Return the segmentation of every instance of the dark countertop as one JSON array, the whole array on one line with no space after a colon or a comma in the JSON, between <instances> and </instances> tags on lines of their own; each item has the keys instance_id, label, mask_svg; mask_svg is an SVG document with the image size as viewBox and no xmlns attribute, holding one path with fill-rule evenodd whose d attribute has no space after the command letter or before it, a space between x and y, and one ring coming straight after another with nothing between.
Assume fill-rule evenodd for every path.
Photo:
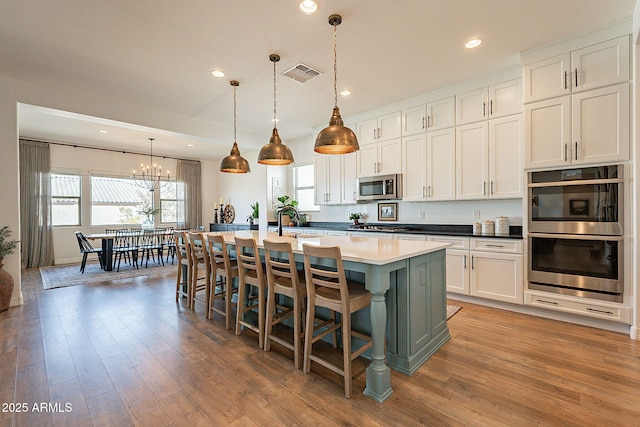
<instances>
[{"instance_id":1,"label":"dark countertop","mask_svg":"<svg viewBox=\"0 0 640 427\"><path fill-rule=\"evenodd\" d=\"M430 224L401 224L395 223L391 224L383 223L368 223L355 226L351 223L327 222L310 222L308 227L312 228L330 230L372 232L395 234L413 234L436 235L466 237L498 238L517 239L523 239L522 226L510 226L510 231L509 235L487 235L473 234L473 225L452 225ZM377 226L382 229L364 229L363 226ZM275 222L268 222L271 227L278 224Z\"/></svg>"}]
</instances>

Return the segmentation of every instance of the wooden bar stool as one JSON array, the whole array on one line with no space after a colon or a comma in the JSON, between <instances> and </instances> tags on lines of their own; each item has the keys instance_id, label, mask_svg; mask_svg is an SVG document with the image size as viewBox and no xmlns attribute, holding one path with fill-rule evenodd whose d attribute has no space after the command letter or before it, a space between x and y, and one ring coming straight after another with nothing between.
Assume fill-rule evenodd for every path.
<instances>
[{"instance_id":1,"label":"wooden bar stool","mask_svg":"<svg viewBox=\"0 0 640 427\"><path fill-rule=\"evenodd\" d=\"M265 299L266 289L266 283L263 264L262 264L255 240L252 238L243 238L235 237L239 276L239 281L236 326L236 335L239 335L243 326L252 330L258 334L259 338L259 347L264 348ZM244 319L244 314L258 308L257 319L257 325ZM246 292L249 285L257 289L257 295Z\"/></svg>"},{"instance_id":2,"label":"wooden bar stool","mask_svg":"<svg viewBox=\"0 0 640 427\"><path fill-rule=\"evenodd\" d=\"M370 305L371 301L371 295L362 284L347 281L339 247L322 247L303 244L304 259L307 294L307 306L305 334L303 371L309 373L312 360L344 377L344 385L345 397L349 398L352 393L352 375L351 371L352 361L372 346L372 341L370 336L351 330L351 314ZM313 344L331 332L335 332L338 328L342 328L342 339L343 361L342 366L337 365L317 355L312 354L312 348ZM314 316L316 307L322 307L340 313L340 322L336 322L333 326L322 331L318 335L314 335ZM365 344L352 353L352 336L363 340Z\"/></svg>"},{"instance_id":3,"label":"wooden bar stool","mask_svg":"<svg viewBox=\"0 0 640 427\"><path fill-rule=\"evenodd\" d=\"M304 300L306 293L306 288L303 271L297 271L291 244L287 242L277 242L264 240L266 272L268 290L267 295L264 351L269 351L271 340L294 352L294 366L299 369L302 350L302 343ZM273 325L278 324L289 318L293 318L293 338L292 342L271 334ZM292 299L292 307L287 307L277 304L277 295L283 295Z\"/></svg>"},{"instance_id":4,"label":"wooden bar stool","mask_svg":"<svg viewBox=\"0 0 640 427\"><path fill-rule=\"evenodd\" d=\"M190 302L189 307L194 310L196 301L203 302L208 310L210 298L211 280L209 256L206 245L206 239L203 233L193 232L188 232L189 248L189 252L191 260L191 283ZM204 298L199 298L197 294L204 290Z\"/></svg>"},{"instance_id":5,"label":"wooden bar stool","mask_svg":"<svg viewBox=\"0 0 640 427\"><path fill-rule=\"evenodd\" d=\"M233 302L233 297L237 295L237 287L233 287L234 278L239 276L238 268L236 260L231 260L224 238L220 235L216 235L208 234L207 237L211 276L212 278L208 313L207 317L212 319L213 311L226 317L226 328L231 330L231 306ZM216 307L214 303L218 300L224 300L224 310ZM217 277L221 278L218 282Z\"/></svg>"},{"instance_id":6,"label":"wooden bar stool","mask_svg":"<svg viewBox=\"0 0 640 427\"><path fill-rule=\"evenodd\" d=\"M182 231L174 231L173 235L175 243L178 271L177 270L176 291L176 303L180 297L186 297L189 304L190 300L191 277L191 261L189 245L189 241L186 232ZM183 271L184 273L184 283L182 282L183 278Z\"/></svg>"}]
</instances>

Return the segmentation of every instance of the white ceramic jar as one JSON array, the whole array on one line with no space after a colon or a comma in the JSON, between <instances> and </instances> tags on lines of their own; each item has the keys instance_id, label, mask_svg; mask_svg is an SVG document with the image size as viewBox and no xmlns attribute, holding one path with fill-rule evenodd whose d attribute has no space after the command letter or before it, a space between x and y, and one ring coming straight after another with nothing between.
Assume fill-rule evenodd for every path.
<instances>
[{"instance_id":1,"label":"white ceramic jar","mask_svg":"<svg viewBox=\"0 0 640 427\"><path fill-rule=\"evenodd\" d=\"M504 216L500 216L496 218L495 230L495 234L498 235L509 235L509 221L508 217Z\"/></svg>"},{"instance_id":2,"label":"white ceramic jar","mask_svg":"<svg viewBox=\"0 0 640 427\"><path fill-rule=\"evenodd\" d=\"M482 223L482 235L494 235L495 233L495 225L494 221L490 220L487 220Z\"/></svg>"}]
</instances>

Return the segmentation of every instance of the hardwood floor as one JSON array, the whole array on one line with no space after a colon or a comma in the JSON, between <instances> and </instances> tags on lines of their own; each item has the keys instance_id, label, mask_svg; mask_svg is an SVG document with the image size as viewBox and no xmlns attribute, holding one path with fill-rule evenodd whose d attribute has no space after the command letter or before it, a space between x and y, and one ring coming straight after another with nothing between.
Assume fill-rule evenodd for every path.
<instances>
[{"instance_id":1,"label":"hardwood floor","mask_svg":"<svg viewBox=\"0 0 640 427\"><path fill-rule=\"evenodd\" d=\"M313 363L310 375L294 369L291 353L274 343L269 353L257 349L257 336L251 332L238 337L224 328L224 320L217 315L207 321L202 304L193 312L174 301L174 278L137 279L43 291L38 270L28 270L23 277L24 305L0 313L0 426L112 426L145 425L153 426L354 425L404 426L413 425L581 425L640 425L640 343L620 334L455 301L464 307L449 322L452 339L411 377L392 371L393 395L382 405L363 396L365 360L356 361L353 398L343 398L341 378Z\"/></svg>"}]
</instances>

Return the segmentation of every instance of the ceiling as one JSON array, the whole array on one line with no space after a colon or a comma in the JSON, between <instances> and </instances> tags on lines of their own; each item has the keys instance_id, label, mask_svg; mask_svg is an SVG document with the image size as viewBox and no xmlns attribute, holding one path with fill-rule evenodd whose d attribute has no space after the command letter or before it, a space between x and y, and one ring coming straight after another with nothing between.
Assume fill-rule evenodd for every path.
<instances>
[{"instance_id":1,"label":"ceiling","mask_svg":"<svg viewBox=\"0 0 640 427\"><path fill-rule=\"evenodd\" d=\"M183 118L185 122L204 124L182 134L76 114L27 105L20 108L20 134L24 137L141 151L146 151L148 137L156 137L155 150L161 154L195 158L217 158L229 152L233 137L233 91L229 79L238 80L237 99L238 142L242 151L257 149L269 140L273 111L273 69L268 54L279 53L278 74L301 62L323 72L304 85L279 75L277 82L278 131L285 142L311 134L311 127L328 122L333 104L333 30L326 20L331 13L341 13L344 22L337 28L338 50L338 90L351 89L352 95L338 99L342 114L346 117L518 64L521 52L596 30L631 18L636 0L320 0L317 13L305 16L298 8L299 0L246 1L230 0L57 0L0 0L0 74L140 105ZM462 46L472 36L483 39L482 46L469 51ZM222 69L227 75L221 79L210 76L211 69ZM108 134L97 133L98 129L109 130Z\"/></svg>"}]
</instances>

